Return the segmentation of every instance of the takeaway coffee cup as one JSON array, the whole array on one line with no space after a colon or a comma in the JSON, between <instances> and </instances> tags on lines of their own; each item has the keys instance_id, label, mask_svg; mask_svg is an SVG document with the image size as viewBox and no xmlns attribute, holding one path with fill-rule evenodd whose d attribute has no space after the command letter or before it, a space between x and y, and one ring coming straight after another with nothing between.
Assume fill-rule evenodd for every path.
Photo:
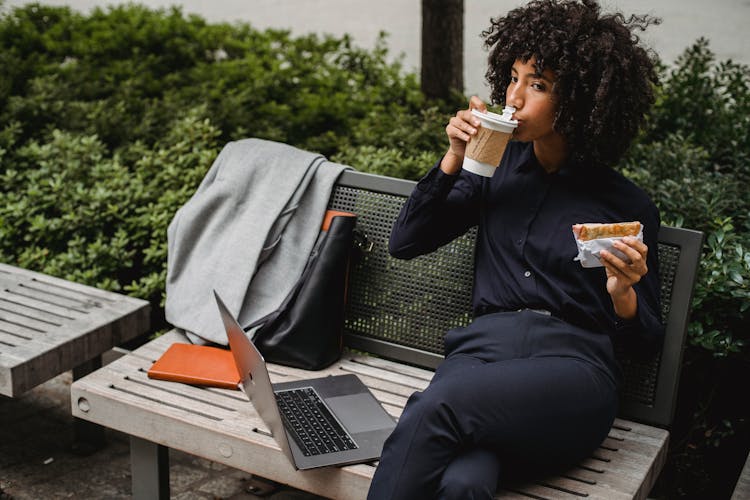
<instances>
[{"instance_id":1,"label":"takeaway coffee cup","mask_svg":"<svg viewBox=\"0 0 750 500\"><path fill-rule=\"evenodd\" d=\"M517 120L511 118L516 109L511 106L505 106L502 115L490 112L483 113L473 108L472 114L480 120L481 124L476 135L471 138L467 145L462 168L475 174L491 178L503 155L507 144L518 124Z\"/></svg>"}]
</instances>

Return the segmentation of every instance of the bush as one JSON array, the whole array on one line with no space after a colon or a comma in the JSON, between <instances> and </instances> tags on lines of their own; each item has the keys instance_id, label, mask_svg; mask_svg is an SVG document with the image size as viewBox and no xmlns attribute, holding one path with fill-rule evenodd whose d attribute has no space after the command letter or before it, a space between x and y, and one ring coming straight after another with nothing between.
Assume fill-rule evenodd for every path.
<instances>
[{"instance_id":1,"label":"bush","mask_svg":"<svg viewBox=\"0 0 750 500\"><path fill-rule=\"evenodd\" d=\"M663 77L665 81L648 127L623 163L626 174L648 190L660 209L665 222L704 231L706 239L693 305L693 321L690 326L690 342L720 357L742 353L749 334L747 313L750 305L750 199L746 185L750 177L750 68L728 62L716 64L705 40L700 40L678 59L676 67Z\"/></svg>"},{"instance_id":2,"label":"bush","mask_svg":"<svg viewBox=\"0 0 750 500\"><path fill-rule=\"evenodd\" d=\"M707 40L700 39L677 59L675 68L667 74L646 133L646 142L660 142L675 133L682 135L687 142L706 151L712 168L721 173L736 176L743 182L750 180L750 79L747 66L728 61L717 63L714 55L709 49ZM744 190L744 207L747 208L747 191Z\"/></svg>"},{"instance_id":3,"label":"bush","mask_svg":"<svg viewBox=\"0 0 750 500\"><path fill-rule=\"evenodd\" d=\"M5 14L0 25L3 66L13 69L0 80L0 124L15 120L22 124L22 141L47 137L54 128L96 136L112 151L137 140L149 145L165 135L171 121L198 103L204 104L205 115L221 132L222 142L249 136L281 141L327 154L334 154L346 143L360 144L373 136L363 128L363 123L386 123L385 117L417 117L426 104L413 75L403 75L399 63L386 63L385 34L372 52L353 47L350 37L320 37L312 35L294 38L284 31L256 31L246 24L208 24L196 15L185 18L177 8L161 11L133 5L96 9L86 18L65 8L31 5Z\"/></svg>"},{"instance_id":4,"label":"bush","mask_svg":"<svg viewBox=\"0 0 750 500\"><path fill-rule=\"evenodd\" d=\"M96 135L84 135L54 130L48 142L43 144L33 140L15 150L13 156L2 155L0 178L0 257L2 261L110 290L125 291L158 304L162 302L166 275L166 228L177 209L190 198L218 153L218 130L203 118L200 108L175 121L164 138L148 148L137 142L122 148L120 153L113 155ZM17 130L17 126L5 130L5 136L12 138Z\"/></svg>"}]
</instances>

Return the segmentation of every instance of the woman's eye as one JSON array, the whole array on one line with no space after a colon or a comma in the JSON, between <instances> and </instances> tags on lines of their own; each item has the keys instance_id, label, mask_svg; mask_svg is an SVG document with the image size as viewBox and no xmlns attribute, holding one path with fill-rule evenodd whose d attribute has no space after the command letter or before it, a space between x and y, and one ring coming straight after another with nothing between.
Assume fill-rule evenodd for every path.
<instances>
[{"instance_id":1,"label":"woman's eye","mask_svg":"<svg viewBox=\"0 0 750 500\"><path fill-rule=\"evenodd\" d=\"M545 85L541 83L537 82L535 82L531 85L535 90L540 91L545 91L546 89Z\"/></svg>"},{"instance_id":2,"label":"woman's eye","mask_svg":"<svg viewBox=\"0 0 750 500\"><path fill-rule=\"evenodd\" d=\"M514 76L511 76L510 78L510 82L513 83L517 83L518 81L518 77Z\"/></svg>"}]
</instances>

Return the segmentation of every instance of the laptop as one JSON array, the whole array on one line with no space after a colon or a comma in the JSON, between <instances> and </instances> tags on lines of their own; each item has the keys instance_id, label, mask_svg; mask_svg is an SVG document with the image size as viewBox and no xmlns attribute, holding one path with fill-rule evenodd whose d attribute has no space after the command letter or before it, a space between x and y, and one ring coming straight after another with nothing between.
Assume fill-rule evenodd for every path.
<instances>
[{"instance_id":1,"label":"laptop","mask_svg":"<svg viewBox=\"0 0 750 500\"><path fill-rule=\"evenodd\" d=\"M225 305L215 290L215 296L228 339L231 351L241 379L240 384L274 438L296 468L302 470L328 466L336 466L367 462L379 459L385 441L395 427L395 422L357 376L350 374L272 384L263 357Z\"/></svg>"}]
</instances>

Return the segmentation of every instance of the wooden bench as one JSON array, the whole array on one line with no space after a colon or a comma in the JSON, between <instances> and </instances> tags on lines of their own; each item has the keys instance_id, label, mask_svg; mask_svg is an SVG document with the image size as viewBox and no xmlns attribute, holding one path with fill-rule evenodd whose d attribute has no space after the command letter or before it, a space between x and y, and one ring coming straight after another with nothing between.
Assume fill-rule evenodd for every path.
<instances>
[{"instance_id":1,"label":"wooden bench","mask_svg":"<svg viewBox=\"0 0 750 500\"><path fill-rule=\"evenodd\" d=\"M373 246L352 268L346 322L346 351L340 362L321 372L309 372L271 364L271 377L277 381L339 373L357 373L394 417L398 417L410 393L425 388L442 358L444 333L450 328L468 323L471 319L470 297L475 230L430 255L403 262L389 257L386 246L392 223L414 182L345 171L335 189L329 207L359 214L358 225ZM173 330L73 384L71 392L73 415L130 434L134 498L169 498L168 448L173 448L326 497L349 499L365 498L376 463L295 472L242 392L198 387L148 379L146 372L151 365L173 342L188 342L182 334ZM703 235L691 230L662 227L659 239L663 305L667 334L662 351L646 359L621 358L626 379L622 389L621 414L601 447L590 457L560 476L542 478L523 484L508 485L498 498L646 498L664 463L675 400L690 303Z\"/></svg>"},{"instance_id":2,"label":"wooden bench","mask_svg":"<svg viewBox=\"0 0 750 500\"><path fill-rule=\"evenodd\" d=\"M101 367L101 355L108 350L148 331L150 323L150 304L146 301L106 291L0 263L0 394L10 397L17 397L38 385L72 368L75 380ZM97 430L86 422L75 421L76 443L100 441Z\"/></svg>"}]
</instances>

